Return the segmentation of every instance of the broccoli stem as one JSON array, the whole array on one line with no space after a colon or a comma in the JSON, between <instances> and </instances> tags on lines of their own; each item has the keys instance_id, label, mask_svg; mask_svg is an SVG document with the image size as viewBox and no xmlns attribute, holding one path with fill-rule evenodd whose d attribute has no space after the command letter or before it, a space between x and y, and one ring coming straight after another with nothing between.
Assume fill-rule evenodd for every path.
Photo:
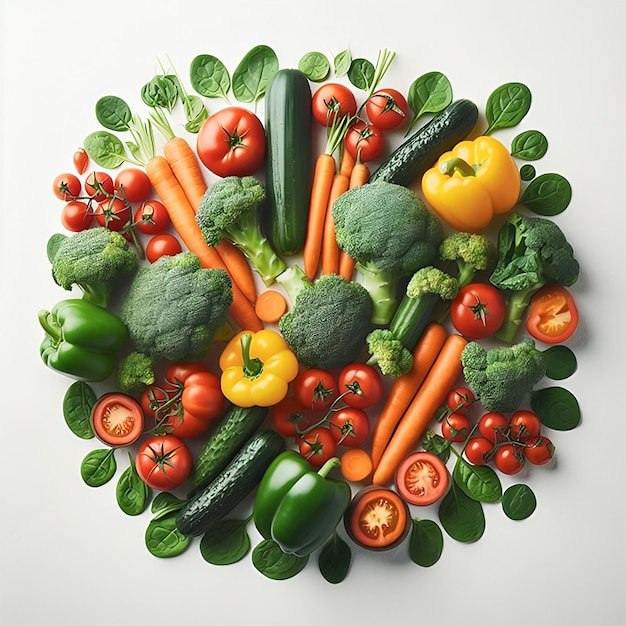
<instances>
[{"instance_id":1,"label":"broccoli stem","mask_svg":"<svg viewBox=\"0 0 626 626\"><path fill-rule=\"evenodd\" d=\"M523 321L524 316L531 299L534 294L539 288L539 286L531 288L512 292L507 305L507 310L505 319L500 329L495 333L495 337L506 343L512 344L515 340L515 337Z\"/></svg>"},{"instance_id":2,"label":"broccoli stem","mask_svg":"<svg viewBox=\"0 0 626 626\"><path fill-rule=\"evenodd\" d=\"M276 277L276 281L283 287L292 303L294 303L299 292L303 289L311 286L311 282L310 282L302 268L297 265L293 265L284 271Z\"/></svg>"},{"instance_id":3,"label":"broccoli stem","mask_svg":"<svg viewBox=\"0 0 626 626\"><path fill-rule=\"evenodd\" d=\"M79 286L83 294L83 299L102 308L107 308L109 304L112 293L112 287L107 283L96 283L94 284L80 284Z\"/></svg>"},{"instance_id":4,"label":"broccoli stem","mask_svg":"<svg viewBox=\"0 0 626 626\"><path fill-rule=\"evenodd\" d=\"M371 321L373 324L385 326L389 324L397 307L397 291L398 277L395 273L382 271L372 263L357 263L356 268L362 275L361 284L366 288L369 293L373 303L373 309Z\"/></svg>"}]
</instances>

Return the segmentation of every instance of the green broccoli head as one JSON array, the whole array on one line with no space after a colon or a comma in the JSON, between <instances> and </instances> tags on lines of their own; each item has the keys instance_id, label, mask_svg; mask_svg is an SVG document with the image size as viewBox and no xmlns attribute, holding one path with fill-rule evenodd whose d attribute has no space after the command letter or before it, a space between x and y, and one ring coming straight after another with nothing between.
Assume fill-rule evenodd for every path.
<instances>
[{"instance_id":1,"label":"green broccoli head","mask_svg":"<svg viewBox=\"0 0 626 626\"><path fill-rule=\"evenodd\" d=\"M483 234L478 233L454 232L443 239L439 249L440 259L445 262L455 262L459 268L457 278L460 288L469 284L474 278L477 271L484 271L489 269L495 264L497 251L493 243Z\"/></svg>"},{"instance_id":2,"label":"green broccoli head","mask_svg":"<svg viewBox=\"0 0 626 626\"><path fill-rule=\"evenodd\" d=\"M116 373L116 382L120 391L131 394L141 392L148 386L155 382L154 362L149 356L139 352L133 351L120 360Z\"/></svg>"},{"instance_id":3,"label":"green broccoli head","mask_svg":"<svg viewBox=\"0 0 626 626\"><path fill-rule=\"evenodd\" d=\"M387 329L375 329L367 335L366 339L370 356L370 359L366 362L371 365L377 365L382 373L390 376L394 379L409 371L413 363L413 356L411 352L407 350L401 341L395 337L393 333Z\"/></svg>"},{"instance_id":4,"label":"green broccoli head","mask_svg":"<svg viewBox=\"0 0 626 626\"><path fill-rule=\"evenodd\" d=\"M459 288L457 279L451 276L440 269L433 266L427 266L416 271L407 284L406 293L409 298L421 298L429 294L433 294L444 300L451 300L455 298L458 293Z\"/></svg>"},{"instance_id":5,"label":"green broccoli head","mask_svg":"<svg viewBox=\"0 0 626 626\"><path fill-rule=\"evenodd\" d=\"M196 254L186 251L176 255L162 257L154 263L139 270L132 281L129 291L120 309L120 317L128 329L130 338L136 350L155 360L182 361L193 361L206 356L217 329L226 322L228 309L233 300L230 276L224 270L203 268Z\"/></svg>"},{"instance_id":6,"label":"green broccoli head","mask_svg":"<svg viewBox=\"0 0 626 626\"><path fill-rule=\"evenodd\" d=\"M371 316L372 302L366 289L356 281L348 281L339 275L330 274L324 275L298 291L292 309L281 318L278 323L279 330L303 366L330 369L348 364L356 359L365 345L365 339L370 329L369 320Z\"/></svg>"},{"instance_id":7,"label":"green broccoli head","mask_svg":"<svg viewBox=\"0 0 626 626\"><path fill-rule=\"evenodd\" d=\"M535 342L529 338L524 338L519 343L509 346L488 349L476 342L469 342L464 349L461 356L465 381L487 411L500 412L511 412L518 408L526 395L546 374L546 360L544 354L535 347Z\"/></svg>"},{"instance_id":8,"label":"green broccoli head","mask_svg":"<svg viewBox=\"0 0 626 626\"><path fill-rule=\"evenodd\" d=\"M61 241L52 260L52 274L55 282L65 289L70 291L75 284L83 291L85 300L104 307L108 306L111 293L111 281L122 274L136 270L138 266L138 259L128 242L121 234L104 227L95 227L72 234Z\"/></svg>"}]
</instances>

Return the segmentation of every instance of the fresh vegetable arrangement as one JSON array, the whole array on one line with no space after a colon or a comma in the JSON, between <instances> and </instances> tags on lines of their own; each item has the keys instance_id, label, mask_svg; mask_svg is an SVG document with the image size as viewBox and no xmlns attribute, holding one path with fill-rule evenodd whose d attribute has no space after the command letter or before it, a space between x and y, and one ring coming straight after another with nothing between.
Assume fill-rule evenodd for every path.
<instances>
[{"instance_id":1,"label":"fresh vegetable arrangement","mask_svg":"<svg viewBox=\"0 0 626 626\"><path fill-rule=\"evenodd\" d=\"M554 218L569 206L573 190L565 177L527 167L547 154L548 138L538 130L522 130L507 145L506 132L522 123L533 99L526 85L514 81L497 87L480 107L467 98L454 99L451 81L438 71L425 72L404 89L385 85L397 55L382 49L373 62L345 50L331 59L316 51L304 54L295 68L282 68L272 48L261 44L248 52L231 74L217 56L201 53L190 62L187 84L172 66L148 80L136 93L147 111L141 115L119 96L104 96L94 104L100 128L86 136L72 158L76 173L62 173L52 183L64 231L51 236L46 250L55 284L72 295L39 312L42 363L72 380L63 400L63 418L76 437L101 443L84 458L79 469L85 484L96 488L113 480L123 459L115 490L118 507L130 517L150 512L144 544L155 557L175 557L197 541L204 560L215 565L235 564L249 555L256 570L271 579L296 576L314 557L325 580L337 584L348 576L355 552L401 550L418 566L431 567L441 558L446 536L458 542L476 542L485 531L485 506L499 505L507 517L518 521L533 514L536 502L531 486L519 480L529 468L553 464L558 433L577 427L582 413L573 393L559 384L577 370L576 355L566 343L576 333L579 317L574 287L580 270L573 247Z\"/></svg>"}]
</instances>

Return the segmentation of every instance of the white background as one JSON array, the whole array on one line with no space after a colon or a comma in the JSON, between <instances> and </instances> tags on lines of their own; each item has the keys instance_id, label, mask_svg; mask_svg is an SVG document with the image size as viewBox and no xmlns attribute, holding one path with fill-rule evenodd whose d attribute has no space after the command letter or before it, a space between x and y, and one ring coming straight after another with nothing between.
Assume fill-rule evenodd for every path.
<instances>
[{"instance_id":1,"label":"white background","mask_svg":"<svg viewBox=\"0 0 626 626\"><path fill-rule=\"evenodd\" d=\"M530 0L514 3L489 0L430 2L262 2L113 1L105 2L2 0L1 211L3 298L1 307L3 408L1 413L0 620L5 626L172 624L286 625L392 623L402 617L422 625L526 625L615 626L625 623L624 426L623 242L625 202L625 14L622 0ZM558 220L577 252L583 270L575 292L583 320L572 346L579 359L579 372L565 383L579 398L584 423L572 432L554 433L559 463L552 469L533 469L524 476L539 498L535 515L520 523L506 519L497 505L486 506L487 528L483 539L469 546L447 539L441 561L424 570L410 563L401 549L380 555L355 550L352 570L346 582L334 587L322 579L313 562L294 579L275 583L258 574L248 559L223 569L204 563L195 543L185 555L170 560L153 558L142 544L149 514L128 519L115 505L113 484L94 490L82 484L79 463L95 443L74 438L63 421L60 405L69 380L43 367L37 351L42 336L35 313L66 295L51 280L44 249L48 236L60 229L58 204L49 188L55 175L71 168L71 153L97 125L92 107L100 96L114 92L137 105L139 88L157 69L156 59L169 55L183 76L194 55L213 52L232 70L246 51L260 42L274 47L283 66L294 66L303 53L317 48L331 56L345 48L373 60L379 47L399 53L386 83L404 90L420 74L436 69L449 76L456 96L473 99L482 109L489 92L506 81L525 81L535 98L523 128L539 128L550 138L550 150L536 168L565 174L575 190L572 205Z\"/></svg>"}]
</instances>

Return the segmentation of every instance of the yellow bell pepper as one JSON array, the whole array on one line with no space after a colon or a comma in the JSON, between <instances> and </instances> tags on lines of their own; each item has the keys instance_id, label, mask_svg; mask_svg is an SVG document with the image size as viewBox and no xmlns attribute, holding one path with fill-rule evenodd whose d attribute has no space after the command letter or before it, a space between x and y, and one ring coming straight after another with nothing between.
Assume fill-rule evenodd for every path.
<instances>
[{"instance_id":1,"label":"yellow bell pepper","mask_svg":"<svg viewBox=\"0 0 626 626\"><path fill-rule=\"evenodd\" d=\"M220 381L222 392L229 401L240 407L263 406L272 406L282 400L287 394L289 384L297 375L299 366L297 358L281 335L273 330L265 329L257 332L242 331L233 336L220 355L219 366L222 372Z\"/></svg>"},{"instance_id":2,"label":"yellow bell pepper","mask_svg":"<svg viewBox=\"0 0 626 626\"><path fill-rule=\"evenodd\" d=\"M425 199L439 217L458 231L467 232L480 231L489 225L494 215L508 212L515 206L519 198L521 189L521 177L517 166L508 149L498 140L489 136L482 136L472 141L468 140L460 142L450 151L444 153L433 167L426 171L422 179L422 191Z\"/></svg>"}]
</instances>

